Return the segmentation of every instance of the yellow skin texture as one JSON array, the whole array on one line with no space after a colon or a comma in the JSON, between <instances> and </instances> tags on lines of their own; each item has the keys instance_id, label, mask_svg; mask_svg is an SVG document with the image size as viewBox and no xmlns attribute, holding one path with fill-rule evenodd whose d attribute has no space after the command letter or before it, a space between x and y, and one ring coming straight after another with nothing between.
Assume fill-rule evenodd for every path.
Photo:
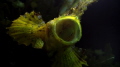
<instances>
[{"instance_id":1,"label":"yellow skin texture","mask_svg":"<svg viewBox=\"0 0 120 67\"><path fill-rule=\"evenodd\" d=\"M83 13L84 10L86 10L87 6L88 5L93 2L95 1L93 0L82 0L74 7L73 7L67 11L62 14L62 15L57 18L54 18L54 19L50 21L45 24L43 20L42 19L40 14L36 13L33 11L29 13L26 12L24 15L20 15L20 17L14 20L10 27L7 27L7 29L9 29L8 33L12 38L13 36L14 40L18 41L19 44L23 44L27 46L31 44L32 44L33 47L39 49L45 49L48 53L49 56L53 56L54 55L53 61L54 59L54 61L51 67L82 67L82 64L87 65L87 63L84 59L79 56L73 47L77 41L78 42L81 38L82 34L82 30L79 18Z\"/></svg>"}]
</instances>

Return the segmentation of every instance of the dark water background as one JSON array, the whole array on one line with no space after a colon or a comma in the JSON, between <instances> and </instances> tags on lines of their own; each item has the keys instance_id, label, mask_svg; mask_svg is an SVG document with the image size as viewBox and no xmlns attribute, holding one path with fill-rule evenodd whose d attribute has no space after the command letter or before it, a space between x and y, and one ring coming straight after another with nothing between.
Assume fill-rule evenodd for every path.
<instances>
[{"instance_id":1,"label":"dark water background","mask_svg":"<svg viewBox=\"0 0 120 67\"><path fill-rule=\"evenodd\" d=\"M82 17L81 22L83 31L83 35L81 40L77 43L76 44L77 47L87 49L92 49L94 50L99 49L103 49L104 51L104 47L106 44L110 44L112 48L113 52L113 53L115 56L114 63L116 62L120 62L120 18L119 20L120 13L120 9L119 11L120 5L119 0L100 0L96 3L94 3L88 7L87 12L86 10L84 14ZM38 66L43 67L49 67L50 63L49 59L46 54L43 50L35 49L29 46L27 47L23 45L17 45L17 42L15 41L5 32L8 30L4 29L8 26L10 26L12 20L16 19L20 14L24 14L25 12L29 12L33 10L33 8L31 8L30 3L33 0L19 0L24 3L25 3L25 7L23 8L18 7L18 8L13 7L11 2L10 2L6 0L1 0L0 3L0 62L1 60L0 65L2 67L3 64L3 67L4 67L8 65L11 66L17 66L15 67L24 66L30 66L34 67ZM35 8L34 9L35 11L39 11L41 12L43 17L46 22L58 16L59 10L63 0L55 0L55 2L54 3L44 0L38 0L40 1L36 3L39 5ZM49 6L49 4L54 4L53 6ZM12 0L10 1L14 1L16 0ZM52 7L54 6L55 8ZM3 23L4 22L6 23Z\"/></svg>"}]
</instances>

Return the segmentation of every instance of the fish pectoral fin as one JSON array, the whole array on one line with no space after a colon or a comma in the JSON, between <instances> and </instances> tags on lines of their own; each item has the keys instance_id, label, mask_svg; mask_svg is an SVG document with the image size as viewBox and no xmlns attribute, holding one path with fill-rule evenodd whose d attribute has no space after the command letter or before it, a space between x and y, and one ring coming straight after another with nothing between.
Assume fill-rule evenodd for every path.
<instances>
[{"instance_id":1,"label":"fish pectoral fin","mask_svg":"<svg viewBox=\"0 0 120 67\"><path fill-rule=\"evenodd\" d=\"M74 51L72 47L69 47L63 51L58 52L55 56L52 67L82 67L82 65L84 65L88 66L86 61L84 60L80 60L79 58L80 56Z\"/></svg>"},{"instance_id":2,"label":"fish pectoral fin","mask_svg":"<svg viewBox=\"0 0 120 67\"><path fill-rule=\"evenodd\" d=\"M33 45L32 44L33 48L39 49L42 49L44 44L44 43L41 38L36 39L36 41Z\"/></svg>"}]
</instances>

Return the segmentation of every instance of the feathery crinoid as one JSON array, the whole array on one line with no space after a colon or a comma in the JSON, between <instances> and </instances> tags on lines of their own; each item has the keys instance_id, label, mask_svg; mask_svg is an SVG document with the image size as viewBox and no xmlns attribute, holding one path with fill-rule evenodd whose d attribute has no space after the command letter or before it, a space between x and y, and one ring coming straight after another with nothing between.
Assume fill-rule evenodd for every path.
<instances>
[{"instance_id":1,"label":"feathery crinoid","mask_svg":"<svg viewBox=\"0 0 120 67\"><path fill-rule=\"evenodd\" d=\"M18 41L19 44L23 44L27 46L31 44L34 46L32 47L38 48L42 48L44 43L41 38L43 38L45 31L45 27L44 29L45 25L45 24L41 17L42 16L38 13L35 13L33 10L31 13L27 13L27 11L24 15L20 15L20 17L14 20L10 27L8 27L6 28L10 30L7 32L10 36L14 38L14 40ZM42 32L41 30L42 28Z\"/></svg>"}]
</instances>

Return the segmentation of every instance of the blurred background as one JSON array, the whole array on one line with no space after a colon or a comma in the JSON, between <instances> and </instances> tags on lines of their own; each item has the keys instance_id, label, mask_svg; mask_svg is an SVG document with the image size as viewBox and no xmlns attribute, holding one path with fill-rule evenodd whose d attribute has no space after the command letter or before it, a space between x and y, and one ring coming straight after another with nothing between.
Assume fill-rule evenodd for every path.
<instances>
[{"instance_id":1,"label":"blurred background","mask_svg":"<svg viewBox=\"0 0 120 67\"><path fill-rule=\"evenodd\" d=\"M86 60L88 61L89 67L97 67L95 66L104 67L120 67L120 24L120 18L119 20L120 13L120 9L119 11L120 5L119 0L99 0L98 2L91 4L82 16L81 21L81 22L83 33L82 39L78 42L77 41L76 46L79 48L86 49L86 53L84 53L88 56ZM18 18L19 16L24 14L25 12L29 12L33 11L40 12L44 21L47 22L59 16L59 12L64 0L1 0L0 3L0 57L1 55L0 60L1 61L0 66L14 66L18 67L23 66L30 66L34 67L38 66L43 67L50 67L51 63L47 55L44 50L39 49L35 49L30 46L27 47L23 45L18 45L18 43L11 38L6 32L7 32L6 27L9 27L13 20Z\"/></svg>"}]
</instances>

